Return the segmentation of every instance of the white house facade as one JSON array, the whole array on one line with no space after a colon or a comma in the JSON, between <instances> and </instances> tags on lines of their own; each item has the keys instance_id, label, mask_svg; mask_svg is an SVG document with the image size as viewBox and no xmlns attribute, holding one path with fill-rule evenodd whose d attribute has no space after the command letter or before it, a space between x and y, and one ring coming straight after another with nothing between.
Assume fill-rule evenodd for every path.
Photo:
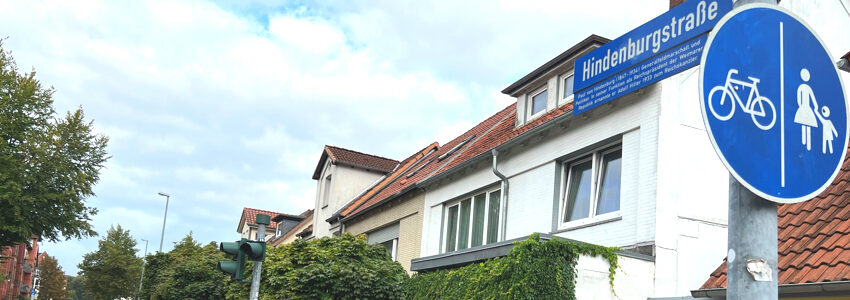
<instances>
[{"instance_id":1,"label":"white house facade","mask_svg":"<svg viewBox=\"0 0 850 300\"><path fill-rule=\"evenodd\" d=\"M726 255L729 174L715 154L703 124L698 95L699 65L577 116L572 115L572 70L575 59L607 42L603 37L591 36L502 91L515 98L514 111L482 135L473 137L468 147L460 150L469 152L468 159L434 173L418 185L426 190L420 258L413 261L414 269L440 266L440 260L457 264L463 255L494 247L506 241L525 237L536 232L604 246L617 246L634 255L623 254L623 275L632 279L618 279L623 285L638 283L633 290L617 294L624 299L685 296L700 286ZM837 61L850 47L850 12L844 15L841 1L789 1L781 5L803 16L828 44ZM593 277L599 269L589 257L579 262L579 293L595 300L613 296L593 295Z\"/></svg>"}]
</instances>

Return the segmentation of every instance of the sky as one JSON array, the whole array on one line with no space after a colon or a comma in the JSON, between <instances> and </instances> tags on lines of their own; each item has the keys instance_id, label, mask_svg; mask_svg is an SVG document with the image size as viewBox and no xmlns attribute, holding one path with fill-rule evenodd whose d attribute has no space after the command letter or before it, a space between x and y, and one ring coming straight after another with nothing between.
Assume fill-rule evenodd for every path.
<instances>
[{"instance_id":1,"label":"sky","mask_svg":"<svg viewBox=\"0 0 850 300\"><path fill-rule=\"evenodd\" d=\"M668 10L668 0L634 1L597 0L591 1L276 1L18 1L0 0L0 33L5 51L11 51L21 70L35 70L40 81L55 88L54 105L59 113L81 107L97 132L109 137L109 159L87 204L100 210L91 222L102 237L110 226L119 224L139 241L140 256L148 239L148 253L158 249L166 200L158 192L171 194L163 247L165 252L189 232L200 242L237 240L236 229L243 206L295 214L313 207L316 184L311 177L324 145L332 145L400 160L434 141L444 143L515 101L499 91L593 33L612 39ZM95 251L99 237L42 244L42 250L57 258L67 274L75 275L84 253Z\"/></svg>"}]
</instances>

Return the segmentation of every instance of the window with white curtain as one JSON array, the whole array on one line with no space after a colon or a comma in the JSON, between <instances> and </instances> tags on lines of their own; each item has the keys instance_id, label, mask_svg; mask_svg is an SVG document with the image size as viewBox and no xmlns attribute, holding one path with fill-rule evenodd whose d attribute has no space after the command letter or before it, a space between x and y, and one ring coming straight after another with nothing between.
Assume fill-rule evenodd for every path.
<instances>
[{"instance_id":1,"label":"window with white curtain","mask_svg":"<svg viewBox=\"0 0 850 300\"><path fill-rule=\"evenodd\" d=\"M444 252L450 252L497 242L500 238L501 210L501 189L497 189L483 192L464 198L447 203L444 207L444 234L443 247Z\"/></svg>"}]
</instances>

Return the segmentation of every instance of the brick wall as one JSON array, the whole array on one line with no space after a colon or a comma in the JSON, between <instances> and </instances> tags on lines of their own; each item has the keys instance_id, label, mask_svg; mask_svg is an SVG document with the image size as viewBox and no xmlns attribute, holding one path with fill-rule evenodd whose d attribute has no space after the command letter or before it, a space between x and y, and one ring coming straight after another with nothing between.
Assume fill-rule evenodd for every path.
<instances>
[{"instance_id":1,"label":"brick wall","mask_svg":"<svg viewBox=\"0 0 850 300\"><path fill-rule=\"evenodd\" d=\"M0 300L13 299L17 299L18 295L29 297L29 293L20 293L20 285L32 286L32 277L36 264L36 257L38 250L38 240L35 238L31 241L32 249L28 251L26 244L18 244L12 247L7 247L0 251L4 259L0 265L0 271L7 278L0 282ZM28 272L24 272L24 264L28 264L33 267Z\"/></svg>"}]
</instances>

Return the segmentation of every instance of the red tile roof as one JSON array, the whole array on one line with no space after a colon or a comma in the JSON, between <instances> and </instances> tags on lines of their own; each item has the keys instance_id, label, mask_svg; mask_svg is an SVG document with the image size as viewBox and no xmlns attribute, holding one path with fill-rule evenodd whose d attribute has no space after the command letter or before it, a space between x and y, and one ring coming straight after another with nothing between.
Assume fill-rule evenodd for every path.
<instances>
[{"instance_id":1,"label":"red tile roof","mask_svg":"<svg viewBox=\"0 0 850 300\"><path fill-rule=\"evenodd\" d=\"M333 146L326 145L314 172L313 179L319 179L326 160L331 159L332 163L353 166L381 172L386 173L393 171L399 162L395 160L342 148Z\"/></svg>"},{"instance_id":2,"label":"red tile roof","mask_svg":"<svg viewBox=\"0 0 850 300\"><path fill-rule=\"evenodd\" d=\"M367 200L366 204L354 209L348 209L349 213L343 215L344 218L350 218L359 214L366 210L391 200L408 190L416 186L414 183L418 183L427 178L433 173L441 169L448 163L457 159L469 147L479 138L487 133L496 125L503 121L515 111L515 104L512 104L498 112L439 148L435 151L421 160L407 168L398 172L397 180L390 180L382 190L376 192L374 196ZM440 157L452 150L456 151L440 160ZM427 147L410 158L413 158L425 151ZM466 144L462 144L466 139L470 139ZM407 175L416 172L411 176ZM459 146L459 149L454 149Z\"/></svg>"},{"instance_id":3,"label":"red tile roof","mask_svg":"<svg viewBox=\"0 0 850 300\"><path fill-rule=\"evenodd\" d=\"M836 179L823 193L812 199L801 203L780 205L778 209L778 246L779 284L817 283L850 280L850 162L845 154L845 161ZM725 261L712 273L700 289L726 288L726 265Z\"/></svg>"},{"instance_id":4,"label":"red tile roof","mask_svg":"<svg viewBox=\"0 0 850 300\"><path fill-rule=\"evenodd\" d=\"M572 111L573 103L567 103L541 116L534 119L518 128L515 128L517 114L516 116L515 104L508 107L513 111L507 118L500 122L484 136L476 141L455 160L446 165L438 172L432 175L437 175L446 171L466 161L488 152L496 147L517 137L564 114Z\"/></svg>"},{"instance_id":5,"label":"red tile roof","mask_svg":"<svg viewBox=\"0 0 850 300\"><path fill-rule=\"evenodd\" d=\"M384 177L384 179L349 204L341 210L341 215L346 216L364 210L384 199L373 197L397 181L399 181L399 185L392 186L396 187L407 183L407 178L403 175L410 171L415 171L413 168L418 166L425 162L423 159L427 157L434 157L433 153L439 149L439 144L434 142L414 154L401 162L396 170L392 173Z\"/></svg>"},{"instance_id":6,"label":"red tile roof","mask_svg":"<svg viewBox=\"0 0 850 300\"><path fill-rule=\"evenodd\" d=\"M268 215L272 218L282 213L263 210L245 207L244 208L236 231L240 233L242 228L243 224L256 225L256 215L261 213ZM276 222L270 220L270 225L268 225L267 230L276 228Z\"/></svg>"}]
</instances>

